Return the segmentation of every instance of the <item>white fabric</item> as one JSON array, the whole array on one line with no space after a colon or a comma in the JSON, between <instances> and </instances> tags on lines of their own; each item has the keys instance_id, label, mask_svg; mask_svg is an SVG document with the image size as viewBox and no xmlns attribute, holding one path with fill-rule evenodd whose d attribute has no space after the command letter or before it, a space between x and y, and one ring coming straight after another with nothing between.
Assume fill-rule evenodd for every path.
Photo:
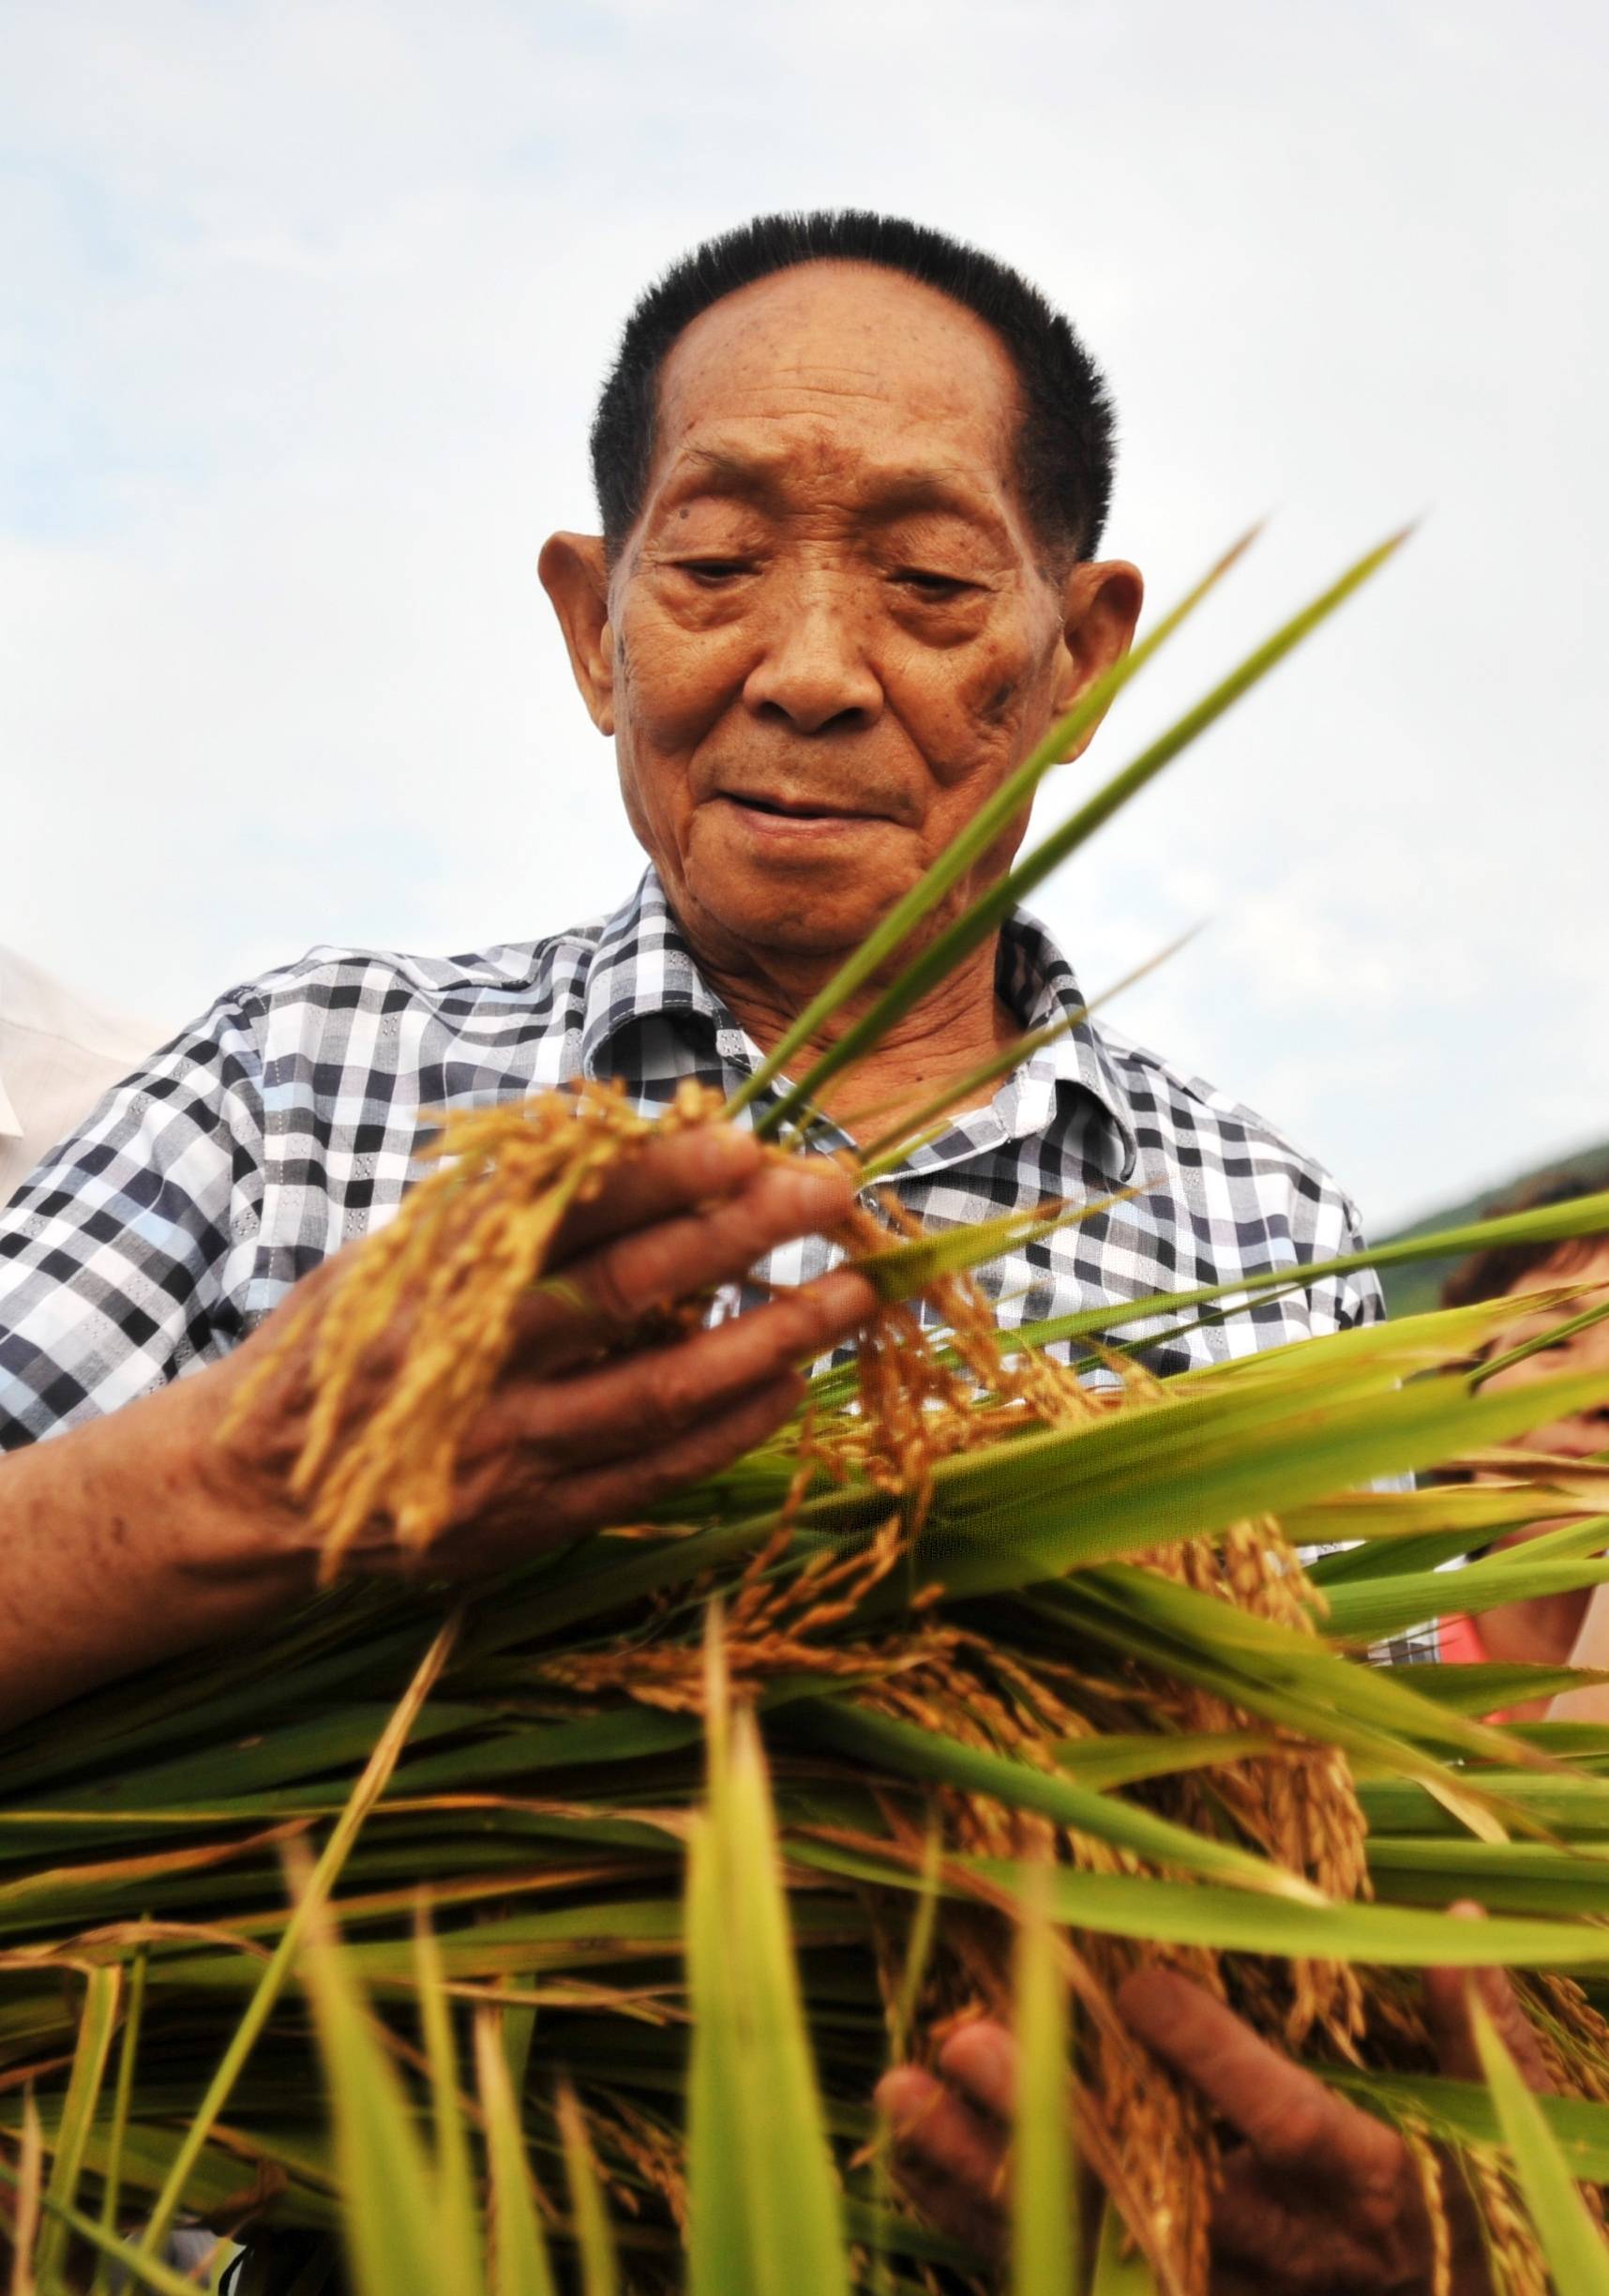
<instances>
[{"instance_id":1,"label":"white fabric","mask_svg":"<svg viewBox=\"0 0 1609 2296\"><path fill-rule=\"evenodd\" d=\"M78 1126L102 1095L141 1064L160 1039L157 1026L93 1006L17 953L0 945L0 1208L7 1204L46 1152Z\"/></svg>"}]
</instances>

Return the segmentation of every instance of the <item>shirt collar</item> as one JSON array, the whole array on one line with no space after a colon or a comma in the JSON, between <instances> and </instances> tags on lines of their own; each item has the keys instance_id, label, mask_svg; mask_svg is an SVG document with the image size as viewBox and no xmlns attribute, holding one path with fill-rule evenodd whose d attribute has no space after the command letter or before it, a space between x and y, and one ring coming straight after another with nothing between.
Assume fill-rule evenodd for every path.
<instances>
[{"instance_id":1,"label":"shirt collar","mask_svg":"<svg viewBox=\"0 0 1609 2296\"><path fill-rule=\"evenodd\" d=\"M704 979L670 911L654 869L649 867L630 899L604 922L588 974L583 1004L580 1054L583 1074L595 1079L616 1073L608 1054L613 1042L635 1025L666 1015L692 1020L709 1030L723 1056L751 1067L760 1057L724 1002Z\"/></svg>"},{"instance_id":2,"label":"shirt collar","mask_svg":"<svg viewBox=\"0 0 1609 2296\"><path fill-rule=\"evenodd\" d=\"M1043 922L1019 907L1009 915L1001 927L999 986L1003 1000L1031 1034L1083 1013L1086 1002L1071 965ZM1078 1018L1048 1045L1030 1056L1025 1067L1031 1074L1044 1063L1059 1086L1089 1095L1109 1117L1114 1135L1109 1167L1120 1181L1129 1180L1137 1163L1139 1148L1134 1107L1103 1035L1089 1019Z\"/></svg>"},{"instance_id":3,"label":"shirt collar","mask_svg":"<svg viewBox=\"0 0 1609 2296\"><path fill-rule=\"evenodd\" d=\"M721 1063L750 1072L761 1056L724 1002L704 980L651 866L629 899L604 922L588 975L582 1012L580 1053L583 1074L595 1078L617 1072L609 1050L628 1028L659 1016L681 1017L708 1031ZM1130 1178L1139 1156L1134 1109L1102 1036L1090 1021L1080 1019L1051 1043L1035 1051L1002 1089L1026 1109L1045 1096L1031 1090L1035 1083L1090 1096L1108 1118L1110 1137L1099 1159L1119 1183ZM1039 1031L1082 1010L1084 1000L1071 966L1042 922L1019 909L1001 925L1000 991L1027 1032Z\"/></svg>"}]
</instances>

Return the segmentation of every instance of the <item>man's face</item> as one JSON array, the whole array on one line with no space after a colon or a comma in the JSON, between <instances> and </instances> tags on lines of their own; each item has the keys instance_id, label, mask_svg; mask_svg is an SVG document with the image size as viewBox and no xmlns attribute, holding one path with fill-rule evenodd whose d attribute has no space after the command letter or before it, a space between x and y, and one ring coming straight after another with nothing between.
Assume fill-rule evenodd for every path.
<instances>
[{"instance_id":1,"label":"man's face","mask_svg":"<svg viewBox=\"0 0 1609 2296\"><path fill-rule=\"evenodd\" d=\"M690 325L666 362L646 506L609 579L594 715L612 729L630 822L697 943L719 958L830 959L854 945L925 869L1088 680L1126 643L1140 599L1138 578L1126 566L1051 575L1019 499L1015 469L1019 392L1011 360L987 325L940 294L880 269L833 263L806 264L732 294ZM1027 823L1022 819L955 897L958 902L1004 868Z\"/></svg>"},{"instance_id":2,"label":"man's face","mask_svg":"<svg viewBox=\"0 0 1609 2296\"><path fill-rule=\"evenodd\" d=\"M1519 1388L1559 1374L1601 1370L1609 1375L1609 1319L1560 1338L1492 1377L1490 1390ZM1577 1460L1609 1449L1609 1406L1602 1406L1541 1427L1525 1439L1525 1448ZM1609 1242L1566 1249L1555 1262L1529 1273L1513 1288L1516 1297L1545 1288L1551 1282L1575 1282L1609 1286ZM1498 1335L1493 1352L1505 1352L1529 1339L1548 1334L1595 1303L1588 1295L1560 1309L1522 1316Z\"/></svg>"}]
</instances>

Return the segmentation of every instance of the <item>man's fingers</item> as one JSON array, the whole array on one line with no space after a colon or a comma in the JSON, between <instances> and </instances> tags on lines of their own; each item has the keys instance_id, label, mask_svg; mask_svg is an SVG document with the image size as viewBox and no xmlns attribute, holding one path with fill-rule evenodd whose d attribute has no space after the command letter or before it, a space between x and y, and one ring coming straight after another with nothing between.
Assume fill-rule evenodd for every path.
<instances>
[{"instance_id":1,"label":"man's fingers","mask_svg":"<svg viewBox=\"0 0 1609 2296\"><path fill-rule=\"evenodd\" d=\"M798 1374L789 1374L748 1394L741 1401L654 1452L557 1478L540 1501L536 1526L547 1530L542 1543L612 1523L628 1523L680 1488L720 1471L776 1431L796 1406L804 1387Z\"/></svg>"},{"instance_id":2,"label":"man's fingers","mask_svg":"<svg viewBox=\"0 0 1609 2296\"><path fill-rule=\"evenodd\" d=\"M901 2172L955 2193L970 2211L987 2214L1000 2208L1006 2159L1004 2134L991 2122L982 2119L951 2087L917 2067L904 2066L885 2075L876 2092L878 2105L888 2120Z\"/></svg>"},{"instance_id":3,"label":"man's fingers","mask_svg":"<svg viewBox=\"0 0 1609 2296\"><path fill-rule=\"evenodd\" d=\"M1225 2004L1174 1970L1152 1968L1132 1972L1118 1991L1118 2007L1131 2028L1161 2060L1195 2087L1269 2166L1344 2183L1394 2172L1398 2141L1385 2126L1333 2096L1318 2080L1260 2038Z\"/></svg>"},{"instance_id":4,"label":"man's fingers","mask_svg":"<svg viewBox=\"0 0 1609 2296\"><path fill-rule=\"evenodd\" d=\"M469 1580L530 1559L597 1529L637 1521L654 1502L680 1486L717 1472L773 1432L796 1404L801 1383L795 1374L756 1391L657 1452L574 1473L505 1484L495 1469L478 1490L473 1472L459 1523L428 1551L427 1564L433 1575ZM367 1562L372 1568L408 1573L418 1568L418 1558L388 1545Z\"/></svg>"},{"instance_id":5,"label":"man's fingers","mask_svg":"<svg viewBox=\"0 0 1609 2296\"><path fill-rule=\"evenodd\" d=\"M962 2244L988 2265L1003 2262L1006 2247L1007 2219L1004 2207L981 2199L949 2175L918 2160L896 2156L894 2165L894 2179L910 2205L935 2228Z\"/></svg>"},{"instance_id":6,"label":"man's fingers","mask_svg":"<svg viewBox=\"0 0 1609 2296\"><path fill-rule=\"evenodd\" d=\"M1211 2199L1212 2296L1223 2296L1223 2291L1249 2286L1266 2288L1271 2284L1264 2277L1276 2258L1283 2258L1294 2284L1300 2251L1306 2247L1311 2234L1311 2217L1287 2207L1280 2189L1282 2179L1270 2171L1250 2149L1232 2152L1222 2165L1221 2181ZM1237 2276L1237 2267L1250 2268L1250 2280Z\"/></svg>"},{"instance_id":7,"label":"man's fingers","mask_svg":"<svg viewBox=\"0 0 1609 2296\"><path fill-rule=\"evenodd\" d=\"M1425 2008L1441 2071L1451 2077L1478 2082L1484 2080L1470 2007L1472 1995L1480 1997L1528 2087L1536 2093L1549 2093L1554 2086L1536 2033L1506 1971L1492 1968L1436 1968L1426 1971L1424 1977ZM1484 1917L1481 1906L1463 1900L1448 1910L1458 1918L1478 1920Z\"/></svg>"},{"instance_id":8,"label":"man's fingers","mask_svg":"<svg viewBox=\"0 0 1609 2296\"><path fill-rule=\"evenodd\" d=\"M992 2019L974 2018L954 2030L940 2050L939 2063L945 2081L962 2092L969 2102L1008 2127L1015 2114L1017 2058L1015 2040L1007 2029Z\"/></svg>"},{"instance_id":9,"label":"man's fingers","mask_svg":"<svg viewBox=\"0 0 1609 2296\"><path fill-rule=\"evenodd\" d=\"M748 1182L760 1168L763 1151L754 1136L726 1125L656 1137L607 1173L597 1197L574 1206L561 1223L552 1256L555 1264L628 1231L678 1215L731 1193Z\"/></svg>"},{"instance_id":10,"label":"man's fingers","mask_svg":"<svg viewBox=\"0 0 1609 2296\"><path fill-rule=\"evenodd\" d=\"M854 1201L850 1175L823 1157L766 1166L737 1192L693 1214L660 1220L570 1260L533 1294L521 1314L516 1358L530 1365L581 1356L627 1334L654 1310L714 1287L739 1280L772 1249L785 1242L835 1224Z\"/></svg>"},{"instance_id":11,"label":"man's fingers","mask_svg":"<svg viewBox=\"0 0 1609 2296\"><path fill-rule=\"evenodd\" d=\"M674 1440L697 1421L733 1404L749 1391L771 1382L847 1338L871 1314L876 1299L865 1279L845 1268L777 1297L762 1308L661 1347L560 1379L510 1380L489 1405L475 1431L474 1450L482 1458L504 1449L534 1449L546 1463L587 1465L651 1451Z\"/></svg>"}]
</instances>

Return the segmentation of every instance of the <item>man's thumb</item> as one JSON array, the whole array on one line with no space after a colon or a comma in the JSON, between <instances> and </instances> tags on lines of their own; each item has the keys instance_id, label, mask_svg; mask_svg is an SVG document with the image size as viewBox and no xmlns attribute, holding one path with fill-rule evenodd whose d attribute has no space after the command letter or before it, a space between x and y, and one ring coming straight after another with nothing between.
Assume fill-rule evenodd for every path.
<instances>
[{"instance_id":1,"label":"man's thumb","mask_svg":"<svg viewBox=\"0 0 1609 2296\"><path fill-rule=\"evenodd\" d=\"M1424 1979L1425 2008L1441 2072L1450 2077L1481 2083L1483 2077L1474 2030L1471 2001L1478 1996L1530 2090L1546 2093L1553 2086L1533 2028L1507 1972L1490 1966L1471 1969L1443 1967L1427 1970ZM1471 1901L1460 1901L1448 1910L1456 1919L1483 1920L1483 1909Z\"/></svg>"}]
</instances>

